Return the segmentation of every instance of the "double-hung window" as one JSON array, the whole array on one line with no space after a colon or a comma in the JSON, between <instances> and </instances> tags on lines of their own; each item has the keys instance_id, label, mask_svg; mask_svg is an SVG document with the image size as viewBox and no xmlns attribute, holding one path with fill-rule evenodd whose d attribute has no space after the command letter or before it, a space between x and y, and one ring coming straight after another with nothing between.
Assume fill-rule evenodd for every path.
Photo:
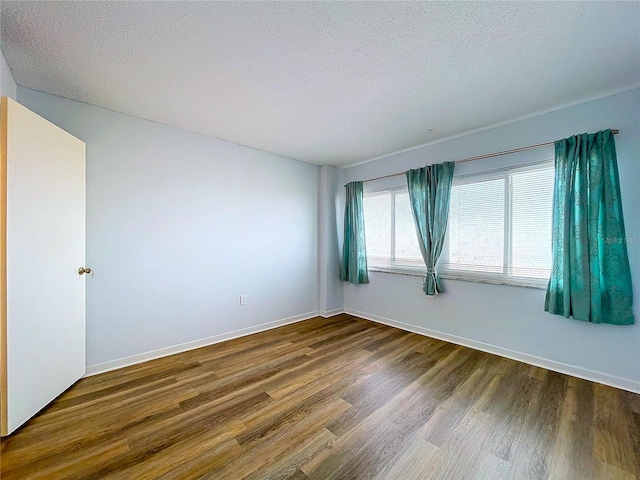
<instances>
[{"instance_id":1,"label":"double-hung window","mask_svg":"<svg viewBox=\"0 0 640 480\"><path fill-rule=\"evenodd\" d=\"M454 176L450 202L449 221L445 243L438 265L440 276L446 278L530 286L544 286L549 278L551 265L551 237L554 170L552 160L531 165L512 167L486 172ZM406 186L364 194L364 203L368 265L373 270L393 271L423 274L425 266L419 249Z\"/></svg>"}]
</instances>

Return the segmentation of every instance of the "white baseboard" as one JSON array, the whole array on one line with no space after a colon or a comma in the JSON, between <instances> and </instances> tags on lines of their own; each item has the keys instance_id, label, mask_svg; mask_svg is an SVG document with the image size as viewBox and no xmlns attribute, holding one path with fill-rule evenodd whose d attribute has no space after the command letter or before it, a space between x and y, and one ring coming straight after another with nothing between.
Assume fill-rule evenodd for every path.
<instances>
[{"instance_id":1,"label":"white baseboard","mask_svg":"<svg viewBox=\"0 0 640 480\"><path fill-rule=\"evenodd\" d=\"M532 365L594 382L603 384L636 393L640 393L640 382L631 379L615 376L602 372L543 358L528 354L481 342L398 321L377 315L346 308L344 312L358 317L404 330L449 342L511 359Z\"/></svg>"},{"instance_id":2,"label":"white baseboard","mask_svg":"<svg viewBox=\"0 0 640 480\"><path fill-rule=\"evenodd\" d=\"M320 311L320 315L325 318L326 318L340 314L345 312L344 311L341 307L336 309L325 311Z\"/></svg>"},{"instance_id":3,"label":"white baseboard","mask_svg":"<svg viewBox=\"0 0 640 480\"><path fill-rule=\"evenodd\" d=\"M159 358L218 343L240 337L249 335L305 320L318 316L320 312L316 311L299 315L257 325L188 342L130 356L98 364L87 366L86 370L85 377L91 376Z\"/></svg>"}]
</instances>

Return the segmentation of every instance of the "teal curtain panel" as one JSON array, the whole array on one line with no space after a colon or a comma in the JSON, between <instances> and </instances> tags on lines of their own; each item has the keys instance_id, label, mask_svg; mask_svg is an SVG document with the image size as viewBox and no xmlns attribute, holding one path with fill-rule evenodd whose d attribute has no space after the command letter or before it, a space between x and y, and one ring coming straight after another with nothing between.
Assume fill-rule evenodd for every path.
<instances>
[{"instance_id":1,"label":"teal curtain panel","mask_svg":"<svg viewBox=\"0 0 640 480\"><path fill-rule=\"evenodd\" d=\"M365 237L365 228L363 204L363 182L352 182L345 185L346 191L346 197L344 221L344 234L342 260L340 276L341 280L356 284L362 284L369 283L367 264Z\"/></svg>"},{"instance_id":2,"label":"teal curtain panel","mask_svg":"<svg viewBox=\"0 0 640 480\"><path fill-rule=\"evenodd\" d=\"M588 322L625 325L634 323L631 273L628 258L614 136L610 129L593 134L582 134L555 142L555 174L553 220L553 260L552 271L546 292L545 311Z\"/></svg>"},{"instance_id":3,"label":"teal curtain panel","mask_svg":"<svg viewBox=\"0 0 640 480\"><path fill-rule=\"evenodd\" d=\"M426 267L426 273L423 288L426 295L435 295L444 291L443 284L436 271L436 265L443 247L448 220L450 196L455 165L454 161L441 164L430 165L423 168L410 170L406 172L410 202L420 248Z\"/></svg>"}]
</instances>

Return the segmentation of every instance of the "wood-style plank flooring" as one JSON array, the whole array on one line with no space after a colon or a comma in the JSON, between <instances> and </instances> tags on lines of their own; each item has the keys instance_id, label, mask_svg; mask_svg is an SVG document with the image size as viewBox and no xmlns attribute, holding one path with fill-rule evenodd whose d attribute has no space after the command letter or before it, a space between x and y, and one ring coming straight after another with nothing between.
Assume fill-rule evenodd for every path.
<instances>
[{"instance_id":1,"label":"wood-style plank flooring","mask_svg":"<svg viewBox=\"0 0 640 480\"><path fill-rule=\"evenodd\" d=\"M1 444L1 479L360 479L499 479L640 480L640 396L346 315L326 319L318 318L83 379Z\"/></svg>"}]
</instances>

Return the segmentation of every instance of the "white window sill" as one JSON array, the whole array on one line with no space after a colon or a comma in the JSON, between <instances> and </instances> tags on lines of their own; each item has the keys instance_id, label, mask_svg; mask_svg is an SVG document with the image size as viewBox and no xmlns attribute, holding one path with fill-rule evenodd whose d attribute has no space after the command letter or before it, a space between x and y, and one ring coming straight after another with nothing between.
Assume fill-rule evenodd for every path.
<instances>
[{"instance_id":1,"label":"white window sill","mask_svg":"<svg viewBox=\"0 0 640 480\"><path fill-rule=\"evenodd\" d=\"M530 279L521 279L508 280L504 278L489 278L480 276L474 277L461 275L447 272L439 273L439 277L446 280L450 280L463 281L475 283L484 283L520 287L531 288L535 289L546 290L548 280ZM425 276L425 269L406 267L380 267L374 266L368 268L369 271L392 274L405 275L423 277Z\"/></svg>"}]
</instances>

